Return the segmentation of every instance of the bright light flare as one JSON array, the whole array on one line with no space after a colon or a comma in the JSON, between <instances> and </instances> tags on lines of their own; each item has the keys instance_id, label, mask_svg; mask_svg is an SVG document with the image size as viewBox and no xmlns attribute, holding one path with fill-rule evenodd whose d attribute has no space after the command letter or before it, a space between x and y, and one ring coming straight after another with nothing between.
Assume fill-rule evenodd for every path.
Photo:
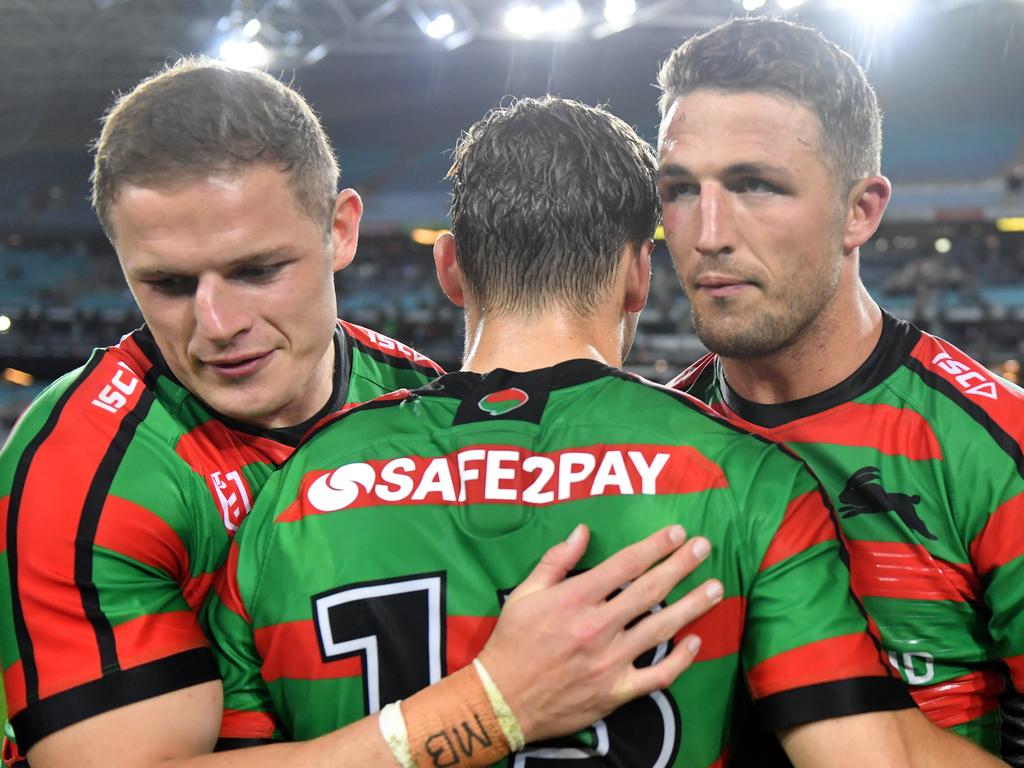
<instances>
[{"instance_id":1,"label":"bright light flare","mask_svg":"<svg viewBox=\"0 0 1024 768\"><path fill-rule=\"evenodd\" d=\"M531 37L543 31L545 17L539 6L533 5L517 5L509 9L505 15L504 22L506 29L513 34L524 37Z\"/></svg>"},{"instance_id":2,"label":"bright light flare","mask_svg":"<svg viewBox=\"0 0 1024 768\"><path fill-rule=\"evenodd\" d=\"M32 375L18 369L10 368L6 368L0 376L7 382L20 386L31 386L35 380Z\"/></svg>"},{"instance_id":3,"label":"bright light flare","mask_svg":"<svg viewBox=\"0 0 1024 768\"><path fill-rule=\"evenodd\" d=\"M447 13L442 13L427 23L425 30L426 34L432 38L439 40L444 38L451 34L455 28L455 23L453 17Z\"/></svg>"},{"instance_id":4,"label":"bright light flare","mask_svg":"<svg viewBox=\"0 0 1024 768\"><path fill-rule=\"evenodd\" d=\"M635 0L606 0L604 11L604 17L609 24L615 27L623 27L628 24L630 20L636 12L636 5Z\"/></svg>"},{"instance_id":5,"label":"bright light flare","mask_svg":"<svg viewBox=\"0 0 1024 768\"><path fill-rule=\"evenodd\" d=\"M949 253L952 247L952 244L949 238L943 237L935 239L934 248L937 253L944 254Z\"/></svg>"},{"instance_id":6,"label":"bright light flare","mask_svg":"<svg viewBox=\"0 0 1024 768\"><path fill-rule=\"evenodd\" d=\"M0 334L5 334L11 329L12 323L11 318L5 315L0 315Z\"/></svg>"},{"instance_id":7,"label":"bright light flare","mask_svg":"<svg viewBox=\"0 0 1024 768\"><path fill-rule=\"evenodd\" d=\"M838 5L859 16L867 23L880 26L890 24L907 15L913 8L914 0L839 0Z\"/></svg>"},{"instance_id":8,"label":"bright light flare","mask_svg":"<svg viewBox=\"0 0 1024 768\"><path fill-rule=\"evenodd\" d=\"M557 33L570 31L578 27L582 21L583 13L578 3L569 1L549 10L545 16L543 24L546 30Z\"/></svg>"},{"instance_id":9,"label":"bright light flare","mask_svg":"<svg viewBox=\"0 0 1024 768\"><path fill-rule=\"evenodd\" d=\"M791 10L800 6L804 3L804 0L777 0L778 7L782 10L786 11Z\"/></svg>"},{"instance_id":10,"label":"bright light flare","mask_svg":"<svg viewBox=\"0 0 1024 768\"><path fill-rule=\"evenodd\" d=\"M228 66L241 69L256 69L265 67L269 62L269 53L263 44L257 41L246 41L233 38L222 43L219 50L219 58Z\"/></svg>"},{"instance_id":11,"label":"bright light flare","mask_svg":"<svg viewBox=\"0 0 1024 768\"><path fill-rule=\"evenodd\" d=\"M743 6L744 10L750 12L755 11L761 8L766 4L766 0L743 0Z\"/></svg>"},{"instance_id":12,"label":"bright light flare","mask_svg":"<svg viewBox=\"0 0 1024 768\"><path fill-rule=\"evenodd\" d=\"M243 36L249 39L255 38L262 28L262 22L256 18L251 19L243 26L242 31Z\"/></svg>"}]
</instances>

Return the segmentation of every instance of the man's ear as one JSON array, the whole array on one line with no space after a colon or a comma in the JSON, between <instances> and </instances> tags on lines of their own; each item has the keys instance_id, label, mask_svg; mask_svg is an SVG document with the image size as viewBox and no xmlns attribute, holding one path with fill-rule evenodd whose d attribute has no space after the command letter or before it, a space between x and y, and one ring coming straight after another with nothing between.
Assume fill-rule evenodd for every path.
<instances>
[{"instance_id":1,"label":"man's ear","mask_svg":"<svg viewBox=\"0 0 1024 768\"><path fill-rule=\"evenodd\" d=\"M651 274L651 255L655 245L653 240L647 239L641 242L638 247L632 243L627 244L625 253L626 287L624 298L624 310L628 312L640 312L646 304L649 295Z\"/></svg>"},{"instance_id":2,"label":"man's ear","mask_svg":"<svg viewBox=\"0 0 1024 768\"><path fill-rule=\"evenodd\" d=\"M460 307L465 307L465 294L463 278L457 259L457 248L455 240L451 233L447 232L438 237L433 248L433 253L438 282L442 290L452 303Z\"/></svg>"},{"instance_id":3,"label":"man's ear","mask_svg":"<svg viewBox=\"0 0 1024 768\"><path fill-rule=\"evenodd\" d=\"M885 176L875 175L856 182L847 199L845 228L843 235L843 252L849 252L865 244L876 232L891 196L892 187L890 181Z\"/></svg>"},{"instance_id":4,"label":"man's ear","mask_svg":"<svg viewBox=\"0 0 1024 768\"><path fill-rule=\"evenodd\" d=\"M341 190L336 199L332 219L332 269L336 272L348 266L354 258L358 243L359 225L363 208L359 195L352 189Z\"/></svg>"}]
</instances>

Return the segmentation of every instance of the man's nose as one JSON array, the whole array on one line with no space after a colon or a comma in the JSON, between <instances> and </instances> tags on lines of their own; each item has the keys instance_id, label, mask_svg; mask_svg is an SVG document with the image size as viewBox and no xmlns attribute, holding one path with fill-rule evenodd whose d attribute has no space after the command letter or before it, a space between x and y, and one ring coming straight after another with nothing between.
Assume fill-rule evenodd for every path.
<instances>
[{"instance_id":1,"label":"man's nose","mask_svg":"<svg viewBox=\"0 0 1024 768\"><path fill-rule=\"evenodd\" d=\"M207 340L221 344L229 343L235 336L251 327L251 312L245 301L232 289L231 284L218 276L202 276L198 283L195 296L195 314L197 330Z\"/></svg>"},{"instance_id":2,"label":"man's nose","mask_svg":"<svg viewBox=\"0 0 1024 768\"><path fill-rule=\"evenodd\" d=\"M717 183L701 184L699 209L700 219L699 223L700 231L695 247L702 255L711 256L731 253L735 248L735 224L732 203L728 191Z\"/></svg>"}]
</instances>

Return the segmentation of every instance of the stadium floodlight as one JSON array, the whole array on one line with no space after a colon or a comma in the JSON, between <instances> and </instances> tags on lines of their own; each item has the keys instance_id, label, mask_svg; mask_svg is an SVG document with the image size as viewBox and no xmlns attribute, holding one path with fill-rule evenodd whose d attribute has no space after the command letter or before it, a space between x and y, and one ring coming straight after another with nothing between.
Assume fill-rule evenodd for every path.
<instances>
[{"instance_id":1,"label":"stadium floodlight","mask_svg":"<svg viewBox=\"0 0 1024 768\"><path fill-rule=\"evenodd\" d=\"M545 26L545 16L538 5L515 5L506 12L504 22L506 29L513 34L524 37L531 37L543 31Z\"/></svg>"},{"instance_id":2,"label":"stadium floodlight","mask_svg":"<svg viewBox=\"0 0 1024 768\"><path fill-rule=\"evenodd\" d=\"M242 35L250 40L256 37L262 28L262 22L256 18L251 18L242 28Z\"/></svg>"},{"instance_id":3,"label":"stadium floodlight","mask_svg":"<svg viewBox=\"0 0 1024 768\"><path fill-rule=\"evenodd\" d=\"M949 253L952 247L952 244L949 238L943 237L938 237L934 243L934 248L937 253L944 254Z\"/></svg>"},{"instance_id":4,"label":"stadium floodlight","mask_svg":"<svg viewBox=\"0 0 1024 768\"><path fill-rule=\"evenodd\" d=\"M546 14L543 25L546 31L551 31L556 33L571 31L579 26L583 17L582 9L576 0L569 0L549 10Z\"/></svg>"},{"instance_id":5,"label":"stadium floodlight","mask_svg":"<svg viewBox=\"0 0 1024 768\"><path fill-rule=\"evenodd\" d=\"M757 10L761 8L765 5L767 0L743 0L742 7L743 5L744 10L749 12Z\"/></svg>"},{"instance_id":6,"label":"stadium floodlight","mask_svg":"<svg viewBox=\"0 0 1024 768\"><path fill-rule=\"evenodd\" d=\"M881 25L894 22L907 14L913 8L914 0L837 0L835 5L840 8L844 8L862 17L865 21L874 25Z\"/></svg>"},{"instance_id":7,"label":"stadium floodlight","mask_svg":"<svg viewBox=\"0 0 1024 768\"><path fill-rule=\"evenodd\" d=\"M431 20L427 23L424 29L427 35L434 39L440 40L451 34L455 28L455 23L453 17L448 13L442 13Z\"/></svg>"},{"instance_id":8,"label":"stadium floodlight","mask_svg":"<svg viewBox=\"0 0 1024 768\"><path fill-rule=\"evenodd\" d=\"M780 9L784 11L791 10L803 4L805 0L777 0L777 4Z\"/></svg>"},{"instance_id":9,"label":"stadium floodlight","mask_svg":"<svg viewBox=\"0 0 1024 768\"><path fill-rule=\"evenodd\" d=\"M311 66L317 63L327 56L330 51L328 44L320 43L307 51L302 58L303 63L308 66Z\"/></svg>"},{"instance_id":10,"label":"stadium floodlight","mask_svg":"<svg viewBox=\"0 0 1024 768\"><path fill-rule=\"evenodd\" d=\"M246 41L236 38L231 38L222 43L219 50L219 58L228 66L241 69L251 69L265 67L269 62L269 52L263 44L257 41Z\"/></svg>"},{"instance_id":11,"label":"stadium floodlight","mask_svg":"<svg viewBox=\"0 0 1024 768\"><path fill-rule=\"evenodd\" d=\"M619 28L625 27L636 12L636 5L635 0L606 0L604 11L604 17L608 23L614 27Z\"/></svg>"},{"instance_id":12,"label":"stadium floodlight","mask_svg":"<svg viewBox=\"0 0 1024 768\"><path fill-rule=\"evenodd\" d=\"M6 334L10 329L12 325L11 318L6 315L0 315L0 334Z\"/></svg>"}]
</instances>

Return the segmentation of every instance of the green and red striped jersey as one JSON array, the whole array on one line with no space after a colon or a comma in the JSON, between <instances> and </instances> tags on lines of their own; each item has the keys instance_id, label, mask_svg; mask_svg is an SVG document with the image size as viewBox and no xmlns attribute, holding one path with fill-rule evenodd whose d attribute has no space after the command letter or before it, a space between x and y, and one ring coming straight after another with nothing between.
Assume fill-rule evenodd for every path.
<instances>
[{"instance_id":1,"label":"green and red striped jersey","mask_svg":"<svg viewBox=\"0 0 1024 768\"><path fill-rule=\"evenodd\" d=\"M789 403L766 405L743 400L729 387L717 357L708 354L671 384L698 397L734 423L782 443L806 461L823 484L836 508L850 558L852 585L879 631L890 661L904 679L921 709L939 726L950 728L998 754L1000 746L999 699L1010 679L1019 692L1024 687L1024 391L993 374L948 343L884 313L882 335L872 354L851 377L820 394Z\"/></svg>"},{"instance_id":2,"label":"green and red striped jersey","mask_svg":"<svg viewBox=\"0 0 1024 768\"><path fill-rule=\"evenodd\" d=\"M503 599L530 571L543 553L583 521L591 527L591 543L581 567L590 567L631 543L673 522L709 538L713 546L709 560L671 592L674 601L713 574L723 581L726 597L688 630L704 639L695 665L670 688L639 699L571 738L529 746L508 765L559 755L576 765L653 766L722 766L739 692L748 686L766 725L777 729L860 712L913 706L896 676L888 668L854 598L824 494L806 467L785 449L732 427L691 398L592 361L576 360L528 373L449 373L428 387L364 404L317 427L273 479L241 529L209 603L210 633L225 686L224 740L307 739L351 723L471 662L493 629ZM648 663L671 650L667 641L637 662Z\"/></svg>"},{"instance_id":3,"label":"green and red striped jersey","mask_svg":"<svg viewBox=\"0 0 1024 768\"><path fill-rule=\"evenodd\" d=\"M149 331L144 328L123 338L117 346L95 351L87 364L52 384L23 415L0 456L0 647L9 712L22 754L47 734L102 712L217 677L217 671L195 613L225 560L231 537L274 468L286 459L313 421L287 430L257 431L217 415L179 384L166 366ZM400 387L419 386L441 370L421 355L368 329L342 322L335 333L335 380L331 399L319 416Z\"/></svg>"}]
</instances>

